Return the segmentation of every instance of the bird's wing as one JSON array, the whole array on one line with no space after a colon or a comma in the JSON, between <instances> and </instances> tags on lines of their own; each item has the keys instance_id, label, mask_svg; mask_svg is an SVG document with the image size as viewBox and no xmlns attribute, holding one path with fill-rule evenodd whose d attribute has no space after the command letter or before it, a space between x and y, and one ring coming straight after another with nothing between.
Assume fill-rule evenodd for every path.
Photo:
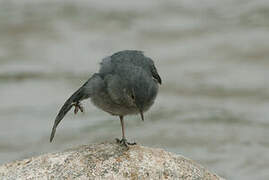
<instances>
[{"instance_id":1,"label":"bird's wing","mask_svg":"<svg viewBox=\"0 0 269 180\"><path fill-rule=\"evenodd\" d=\"M95 74L86 82L74 93L68 98L60 110L58 114L55 119L51 134L50 139L50 143L53 139L56 131L56 129L58 125L67 113L72 107L74 103L78 103L83 100L88 98L92 96L91 95L99 91L102 87L104 83L102 79L99 75L100 74Z\"/></svg>"},{"instance_id":2,"label":"bird's wing","mask_svg":"<svg viewBox=\"0 0 269 180\"><path fill-rule=\"evenodd\" d=\"M157 80L159 84L162 84L162 80L159 74L158 73L158 72L154 64L154 62L151 66L151 73L153 77L153 78Z\"/></svg>"}]
</instances>

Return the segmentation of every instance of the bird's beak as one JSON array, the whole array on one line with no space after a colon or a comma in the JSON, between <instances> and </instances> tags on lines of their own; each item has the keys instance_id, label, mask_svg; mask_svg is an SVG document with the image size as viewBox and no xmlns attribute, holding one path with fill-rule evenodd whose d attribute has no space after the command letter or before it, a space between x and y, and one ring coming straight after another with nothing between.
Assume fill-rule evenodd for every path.
<instances>
[{"instance_id":1,"label":"bird's beak","mask_svg":"<svg viewBox=\"0 0 269 180\"><path fill-rule=\"evenodd\" d=\"M144 121L143 109L142 111L143 108L140 107L136 100L134 89L132 89L133 97L134 95L135 104L139 111L142 121Z\"/></svg>"},{"instance_id":2,"label":"bird's beak","mask_svg":"<svg viewBox=\"0 0 269 180\"><path fill-rule=\"evenodd\" d=\"M139 109L142 121L144 121L144 117L143 112L144 111L140 110Z\"/></svg>"}]
</instances>

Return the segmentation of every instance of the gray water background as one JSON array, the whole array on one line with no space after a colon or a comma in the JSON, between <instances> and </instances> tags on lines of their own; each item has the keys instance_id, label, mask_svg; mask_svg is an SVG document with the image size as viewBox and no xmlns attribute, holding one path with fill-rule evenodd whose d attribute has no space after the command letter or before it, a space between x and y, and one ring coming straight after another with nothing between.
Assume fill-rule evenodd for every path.
<instances>
[{"instance_id":1,"label":"gray water background","mask_svg":"<svg viewBox=\"0 0 269 180\"><path fill-rule=\"evenodd\" d=\"M145 54L153 58L163 80L159 95L150 111L146 115L143 123L138 116L126 116L127 136L130 140L146 146L162 148L185 156L192 159L227 179L269 179L269 80L269 1L233 0L218 1L212 0L194 1L194 0L104 1L91 0L87 1L78 0L74 1L59 0L55 1L39 0L1 1L0 2L0 154L0 164L49 152L59 151L77 145L99 143L105 141L112 141L121 135L119 119L95 108L89 101L84 101L85 113L76 115L69 113L59 126L53 143L49 143L49 137L55 116L66 99L96 71L102 58L120 50L129 49L143 50Z\"/></svg>"}]
</instances>

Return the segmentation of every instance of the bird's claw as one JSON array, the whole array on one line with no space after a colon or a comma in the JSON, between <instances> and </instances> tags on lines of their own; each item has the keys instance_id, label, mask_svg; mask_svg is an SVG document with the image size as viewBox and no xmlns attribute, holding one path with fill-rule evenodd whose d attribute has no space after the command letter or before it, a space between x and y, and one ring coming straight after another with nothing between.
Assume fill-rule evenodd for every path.
<instances>
[{"instance_id":1,"label":"bird's claw","mask_svg":"<svg viewBox=\"0 0 269 180\"><path fill-rule=\"evenodd\" d=\"M131 143L127 141L128 140L124 138L120 140L121 139L116 138L116 142L121 145L125 146L127 149L129 146L130 145L136 145L136 142Z\"/></svg>"},{"instance_id":2,"label":"bird's claw","mask_svg":"<svg viewBox=\"0 0 269 180\"><path fill-rule=\"evenodd\" d=\"M72 105L75 106L74 113L75 114L77 114L78 111L81 110L79 111L84 112L84 109L82 105L80 104L82 103L77 102Z\"/></svg>"}]
</instances>

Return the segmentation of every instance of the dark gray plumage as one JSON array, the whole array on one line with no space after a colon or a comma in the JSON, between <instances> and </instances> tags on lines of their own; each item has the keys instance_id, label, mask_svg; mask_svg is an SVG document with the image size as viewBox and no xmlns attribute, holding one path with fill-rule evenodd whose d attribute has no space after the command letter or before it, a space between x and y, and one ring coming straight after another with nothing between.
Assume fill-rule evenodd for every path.
<instances>
[{"instance_id":1,"label":"dark gray plumage","mask_svg":"<svg viewBox=\"0 0 269 180\"><path fill-rule=\"evenodd\" d=\"M155 99L158 92L158 84L162 83L161 79L154 64L153 60L145 56L142 51L128 50L115 53L111 56L104 58L101 63L99 73L96 73L73 94L64 104L60 110L55 120L53 128L51 133L50 142L53 140L57 126L69 110L74 106L76 106L74 112L83 111L83 109L80 103L83 99L91 98L92 103L101 109L109 113L120 117L122 129L122 140L117 141L126 146L132 143L128 143L125 137L123 117L130 114L136 114L140 113L142 120L144 120L143 112L148 110L154 102Z\"/></svg>"}]
</instances>

